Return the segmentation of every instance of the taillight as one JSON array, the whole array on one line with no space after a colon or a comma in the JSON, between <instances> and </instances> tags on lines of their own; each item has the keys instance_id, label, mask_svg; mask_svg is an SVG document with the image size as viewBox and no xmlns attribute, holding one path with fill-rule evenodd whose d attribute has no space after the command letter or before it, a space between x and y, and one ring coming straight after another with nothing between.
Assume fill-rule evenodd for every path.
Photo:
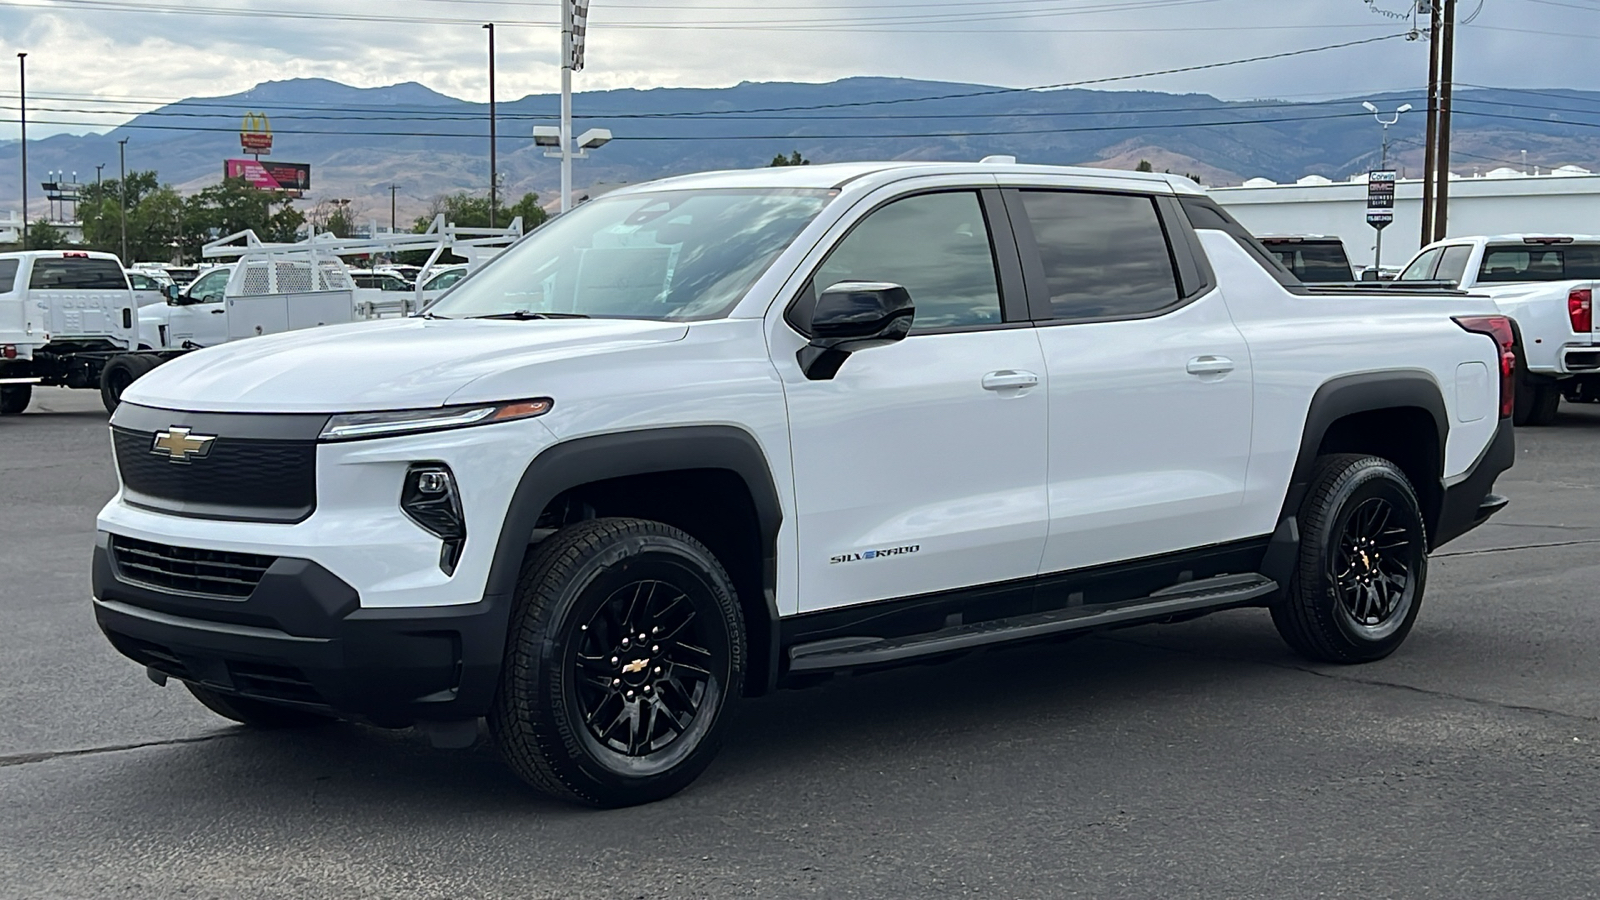
<instances>
[{"instance_id":1,"label":"taillight","mask_svg":"<svg viewBox=\"0 0 1600 900\"><path fill-rule=\"evenodd\" d=\"M1515 372L1516 366L1515 335L1510 319L1504 316L1494 315L1490 316L1455 317L1454 321L1466 331L1487 335L1496 342L1499 351L1500 371L1500 418L1512 417L1514 411L1515 397Z\"/></svg>"},{"instance_id":2,"label":"taillight","mask_svg":"<svg viewBox=\"0 0 1600 900\"><path fill-rule=\"evenodd\" d=\"M1574 331L1581 334L1587 334L1593 331L1593 307L1592 290L1588 288L1577 288L1570 291L1568 299L1568 305L1569 317Z\"/></svg>"}]
</instances>

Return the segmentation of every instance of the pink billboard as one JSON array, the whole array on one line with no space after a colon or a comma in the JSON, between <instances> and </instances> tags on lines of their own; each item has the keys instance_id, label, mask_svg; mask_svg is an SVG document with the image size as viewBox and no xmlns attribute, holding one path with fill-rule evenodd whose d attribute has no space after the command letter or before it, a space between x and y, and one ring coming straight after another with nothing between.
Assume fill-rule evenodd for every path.
<instances>
[{"instance_id":1,"label":"pink billboard","mask_svg":"<svg viewBox=\"0 0 1600 900\"><path fill-rule=\"evenodd\" d=\"M253 186L262 189L287 191L302 194L310 189L310 164L275 162L265 162L253 159L226 159L225 164L225 178L243 178Z\"/></svg>"}]
</instances>

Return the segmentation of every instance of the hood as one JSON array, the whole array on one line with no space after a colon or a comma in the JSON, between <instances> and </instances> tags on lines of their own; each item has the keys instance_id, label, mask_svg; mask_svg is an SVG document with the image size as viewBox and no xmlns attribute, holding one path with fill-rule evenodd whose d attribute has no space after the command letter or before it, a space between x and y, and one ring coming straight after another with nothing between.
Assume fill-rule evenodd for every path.
<instances>
[{"instance_id":1,"label":"hood","mask_svg":"<svg viewBox=\"0 0 1600 900\"><path fill-rule=\"evenodd\" d=\"M128 388L123 399L143 405L194 411L243 412L353 412L440 406L478 378L527 366L681 340L688 332L685 324L630 320L439 320L408 318L318 328L242 340L186 354L153 370ZM530 384L529 395L538 395L538 387Z\"/></svg>"}]
</instances>

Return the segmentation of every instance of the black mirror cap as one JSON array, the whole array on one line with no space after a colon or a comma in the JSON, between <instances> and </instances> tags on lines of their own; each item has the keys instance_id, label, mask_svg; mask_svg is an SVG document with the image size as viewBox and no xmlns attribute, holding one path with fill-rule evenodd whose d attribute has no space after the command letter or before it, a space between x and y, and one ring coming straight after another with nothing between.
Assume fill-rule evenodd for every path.
<instances>
[{"instance_id":1,"label":"black mirror cap","mask_svg":"<svg viewBox=\"0 0 1600 900\"><path fill-rule=\"evenodd\" d=\"M810 323L813 338L827 340L885 338L896 339L908 331L914 314L914 306L908 290L900 285L881 282L839 282L825 289L819 297Z\"/></svg>"}]
</instances>

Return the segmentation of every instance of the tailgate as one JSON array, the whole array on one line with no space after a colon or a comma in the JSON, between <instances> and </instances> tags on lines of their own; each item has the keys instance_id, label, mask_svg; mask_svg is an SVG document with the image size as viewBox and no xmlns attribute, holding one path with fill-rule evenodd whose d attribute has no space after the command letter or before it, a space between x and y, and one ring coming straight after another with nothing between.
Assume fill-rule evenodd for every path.
<instances>
[{"instance_id":1,"label":"tailgate","mask_svg":"<svg viewBox=\"0 0 1600 900\"><path fill-rule=\"evenodd\" d=\"M47 330L55 340L102 336L117 338L125 338L134 332L132 292L125 290L58 290L38 289L30 292L32 300L44 308Z\"/></svg>"}]
</instances>

